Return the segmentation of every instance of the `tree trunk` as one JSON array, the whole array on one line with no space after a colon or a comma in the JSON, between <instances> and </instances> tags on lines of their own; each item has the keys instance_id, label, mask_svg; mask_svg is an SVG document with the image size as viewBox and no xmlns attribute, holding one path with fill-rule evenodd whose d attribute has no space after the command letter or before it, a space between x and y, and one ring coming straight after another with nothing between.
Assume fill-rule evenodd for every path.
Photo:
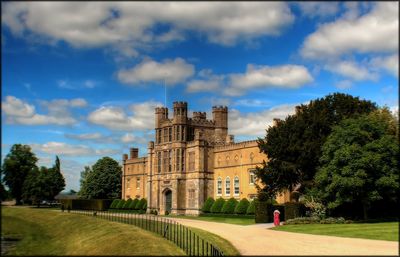
<instances>
[{"instance_id":1,"label":"tree trunk","mask_svg":"<svg viewBox=\"0 0 400 257\"><path fill-rule=\"evenodd\" d=\"M367 204L363 203L363 216L364 220L367 220L368 216L367 214L368 206Z\"/></svg>"}]
</instances>

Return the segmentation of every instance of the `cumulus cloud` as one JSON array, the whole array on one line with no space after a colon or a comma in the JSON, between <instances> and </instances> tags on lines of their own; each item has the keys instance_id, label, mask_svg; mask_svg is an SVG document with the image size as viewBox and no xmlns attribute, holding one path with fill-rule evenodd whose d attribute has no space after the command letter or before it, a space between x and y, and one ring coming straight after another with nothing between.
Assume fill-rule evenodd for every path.
<instances>
[{"instance_id":1,"label":"cumulus cloud","mask_svg":"<svg viewBox=\"0 0 400 257\"><path fill-rule=\"evenodd\" d=\"M209 3L199 2L65 2L19 2L2 4L2 20L11 30L15 35L22 35L26 32L48 38L53 41L63 40L76 47L94 47L107 45L120 46L131 55L136 51L131 51L125 46L132 45L139 48L141 44L166 42L183 39L186 31L193 31L201 35L205 35L210 42L227 45L233 44L240 40L248 40L267 35L279 35L283 29L293 22L294 16L286 3L276 2L215 2ZM161 24L168 28L162 33L155 33L155 29Z\"/></svg>"},{"instance_id":2,"label":"cumulus cloud","mask_svg":"<svg viewBox=\"0 0 400 257\"><path fill-rule=\"evenodd\" d=\"M81 156L94 156L111 155L116 154L120 152L120 150L114 149L96 149L89 147L85 145L73 145L62 142L57 142L51 141L53 142L49 142L42 144L31 144L31 146L34 151L38 151L44 153L55 155L80 157Z\"/></svg>"},{"instance_id":3,"label":"cumulus cloud","mask_svg":"<svg viewBox=\"0 0 400 257\"><path fill-rule=\"evenodd\" d=\"M133 114L130 117L122 108L113 106L103 106L90 113L88 116L88 121L94 124L100 125L112 130L120 130L124 131L137 130L146 130L154 128L154 109L158 106L163 106L158 102L151 101L143 103L130 105L130 109Z\"/></svg>"},{"instance_id":4,"label":"cumulus cloud","mask_svg":"<svg viewBox=\"0 0 400 257\"><path fill-rule=\"evenodd\" d=\"M370 70L365 66L360 65L352 61L343 61L328 65L326 67L326 69L330 71L343 76L357 81L368 80L375 80L378 78L378 74L373 72Z\"/></svg>"},{"instance_id":5,"label":"cumulus cloud","mask_svg":"<svg viewBox=\"0 0 400 257\"><path fill-rule=\"evenodd\" d=\"M183 82L194 74L194 66L188 63L182 58L177 58L173 60L165 60L161 62L157 62L149 59L143 60L142 62L130 69L124 69L119 71L117 75L118 79L122 82L128 84L136 84L143 83L156 82L161 83L165 81L165 84L172 85Z\"/></svg>"},{"instance_id":6,"label":"cumulus cloud","mask_svg":"<svg viewBox=\"0 0 400 257\"><path fill-rule=\"evenodd\" d=\"M82 134L65 134L66 139L67 138L79 140L87 140L92 141L90 140L97 141L102 139L105 137L100 133L86 133Z\"/></svg>"},{"instance_id":7,"label":"cumulus cloud","mask_svg":"<svg viewBox=\"0 0 400 257\"><path fill-rule=\"evenodd\" d=\"M371 66L374 68L387 70L389 73L396 77L400 76L399 75L399 58L398 54L394 54L389 56L383 57L378 57L372 58L371 62Z\"/></svg>"},{"instance_id":8,"label":"cumulus cloud","mask_svg":"<svg viewBox=\"0 0 400 257\"><path fill-rule=\"evenodd\" d=\"M342 90L351 88L353 84L352 83L350 80L342 80L338 82L337 82L335 86L340 89L342 89Z\"/></svg>"},{"instance_id":9,"label":"cumulus cloud","mask_svg":"<svg viewBox=\"0 0 400 257\"><path fill-rule=\"evenodd\" d=\"M397 3L393 2L381 2L376 4L372 10L363 16L358 16L358 14L348 15L332 22L321 25L317 30L306 38L300 53L305 57L321 59L338 56L351 52L364 53L385 53L398 51L398 43L399 19L399 7Z\"/></svg>"},{"instance_id":10,"label":"cumulus cloud","mask_svg":"<svg viewBox=\"0 0 400 257\"><path fill-rule=\"evenodd\" d=\"M36 113L35 106L25 102L13 96L7 96L5 100L2 103L2 107L3 111L6 116L6 122L10 124L35 125L44 125L48 124L63 125L73 125L78 121L73 117L69 110L70 107L83 107L87 105L87 103L84 99L78 98L69 100L63 99L57 99L50 101L41 101L41 104L48 110L48 114L46 115Z\"/></svg>"},{"instance_id":11,"label":"cumulus cloud","mask_svg":"<svg viewBox=\"0 0 400 257\"><path fill-rule=\"evenodd\" d=\"M224 90L225 94L234 96L241 95L248 90L256 88L271 87L294 88L298 88L313 81L313 79L305 66L297 65L267 66L262 66L248 65L246 73L242 74L229 74L230 85Z\"/></svg>"},{"instance_id":12,"label":"cumulus cloud","mask_svg":"<svg viewBox=\"0 0 400 257\"><path fill-rule=\"evenodd\" d=\"M239 136L257 137L261 137L265 136L266 130L269 126L272 126L274 117L275 118L283 119L287 116L295 113L295 104L286 104L284 105L280 105L260 112L246 113L242 113L236 109L230 110L228 114L229 126L229 133ZM245 126L242 124L246 124Z\"/></svg>"},{"instance_id":13,"label":"cumulus cloud","mask_svg":"<svg viewBox=\"0 0 400 257\"><path fill-rule=\"evenodd\" d=\"M219 89L223 86L224 81L224 77L223 75L219 76L214 74L213 73L210 69L205 69L198 72L198 76L200 79L191 80L187 85L186 92L192 93L199 92L210 92L215 91Z\"/></svg>"}]
</instances>

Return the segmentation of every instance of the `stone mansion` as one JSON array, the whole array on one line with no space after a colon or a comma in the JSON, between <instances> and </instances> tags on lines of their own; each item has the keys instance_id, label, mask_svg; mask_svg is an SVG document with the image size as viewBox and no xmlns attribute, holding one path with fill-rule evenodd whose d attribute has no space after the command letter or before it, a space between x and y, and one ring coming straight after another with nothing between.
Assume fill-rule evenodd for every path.
<instances>
[{"instance_id":1,"label":"stone mansion","mask_svg":"<svg viewBox=\"0 0 400 257\"><path fill-rule=\"evenodd\" d=\"M233 135L228 135L228 108L224 106L213 106L212 111L212 119L207 119L205 112L193 112L192 117L188 117L188 107L186 102L174 102L172 119L168 114L168 108L160 107L155 109L155 140L148 143L147 157L138 157L138 148L130 148L130 155L123 154L122 199L146 197L147 201L148 211L155 210L162 214L166 213L197 215L206 199L211 196L215 199L222 197L227 199L233 197L239 199L245 198L252 199L256 196L257 191L255 187L255 166L261 165L266 156L260 152L256 140L235 143ZM277 202L285 202L289 200L289 194L277 196Z\"/></svg>"}]
</instances>

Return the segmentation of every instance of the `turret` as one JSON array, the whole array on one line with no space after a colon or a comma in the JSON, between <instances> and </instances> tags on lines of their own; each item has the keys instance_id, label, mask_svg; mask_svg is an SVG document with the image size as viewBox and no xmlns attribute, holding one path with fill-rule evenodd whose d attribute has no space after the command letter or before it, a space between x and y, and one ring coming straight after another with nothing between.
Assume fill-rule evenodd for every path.
<instances>
[{"instance_id":1,"label":"turret","mask_svg":"<svg viewBox=\"0 0 400 257\"><path fill-rule=\"evenodd\" d=\"M213 120L215 125L215 141L218 142L226 142L228 129L228 108L225 106L213 106L212 109Z\"/></svg>"},{"instance_id":2,"label":"turret","mask_svg":"<svg viewBox=\"0 0 400 257\"><path fill-rule=\"evenodd\" d=\"M137 148L130 148L130 159L133 159L138 158L138 153L139 149Z\"/></svg>"},{"instance_id":3,"label":"turret","mask_svg":"<svg viewBox=\"0 0 400 257\"><path fill-rule=\"evenodd\" d=\"M187 114L187 102L174 102L173 105L174 111L173 115L174 117L174 121L181 121L186 122Z\"/></svg>"},{"instance_id":4,"label":"turret","mask_svg":"<svg viewBox=\"0 0 400 257\"><path fill-rule=\"evenodd\" d=\"M123 154L122 157L123 162L125 162L128 158L128 154Z\"/></svg>"},{"instance_id":5,"label":"turret","mask_svg":"<svg viewBox=\"0 0 400 257\"><path fill-rule=\"evenodd\" d=\"M161 127L161 122L166 119L168 119L168 108L164 107L159 107L155 108L155 127L157 128Z\"/></svg>"}]
</instances>

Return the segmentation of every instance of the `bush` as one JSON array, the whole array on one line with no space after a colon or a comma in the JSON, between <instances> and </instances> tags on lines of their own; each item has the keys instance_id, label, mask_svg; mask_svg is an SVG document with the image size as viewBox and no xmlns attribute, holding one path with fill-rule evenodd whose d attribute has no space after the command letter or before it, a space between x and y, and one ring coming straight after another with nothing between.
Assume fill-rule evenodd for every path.
<instances>
[{"instance_id":1,"label":"bush","mask_svg":"<svg viewBox=\"0 0 400 257\"><path fill-rule=\"evenodd\" d=\"M221 213L222 208L225 202L225 200L221 197L217 199L213 204L210 210L212 214L213 213Z\"/></svg>"},{"instance_id":2,"label":"bush","mask_svg":"<svg viewBox=\"0 0 400 257\"><path fill-rule=\"evenodd\" d=\"M64 206L64 209L87 210L105 210L109 209L113 201L112 199L60 199L61 204Z\"/></svg>"},{"instance_id":3,"label":"bush","mask_svg":"<svg viewBox=\"0 0 400 257\"><path fill-rule=\"evenodd\" d=\"M255 203L255 222L258 223L266 223L271 221L272 219L271 214L272 206L271 201L263 201L257 200Z\"/></svg>"},{"instance_id":4,"label":"bush","mask_svg":"<svg viewBox=\"0 0 400 257\"><path fill-rule=\"evenodd\" d=\"M337 224L352 223L352 221L348 220L346 220L342 217L336 218L330 217L325 219L321 219L317 216L313 216L311 217L299 217L292 219L291 219L288 220L284 223L289 225L306 224Z\"/></svg>"},{"instance_id":5,"label":"bush","mask_svg":"<svg viewBox=\"0 0 400 257\"><path fill-rule=\"evenodd\" d=\"M224 204L221 210L222 213L227 214L233 214L237 204L238 204L238 201L234 198L233 197L231 198L227 201Z\"/></svg>"},{"instance_id":6,"label":"bush","mask_svg":"<svg viewBox=\"0 0 400 257\"><path fill-rule=\"evenodd\" d=\"M116 209L122 209L125 203L125 200L123 199L122 198L116 207Z\"/></svg>"},{"instance_id":7,"label":"bush","mask_svg":"<svg viewBox=\"0 0 400 257\"><path fill-rule=\"evenodd\" d=\"M139 200L140 199L135 198L130 204L128 208L131 210L135 210L135 208Z\"/></svg>"},{"instance_id":8,"label":"bush","mask_svg":"<svg viewBox=\"0 0 400 257\"><path fill-rule=\"evenodd\" d=\"M120 200L121 199L114 199L110 206L110 209L115 209L118 204Z\"/></svg>"},{"instance_id":9,"label":"bush","mask_svg":"<svg viewBox=\"0 0 400 257\"><path fill-rule=\"evenodd\" d=\"M336 218L330 217L325 219L324 219L319 222L322 224L342 224L346 223L346 220L342 217Z\"/></svg>"},{"instance_id":10,"label":"bush","mask_svg":"<svg viewBox=\"0 0 400 257\"><path fill-rule=\"evenodd\" d=\"M208 213L209 213L211 208L215 201L212 197L208 197L208 198L205 202L201 210L203 211L201 212Z\"/></svg>"},{"instance_id":11,"label":"bush","mask_svg":"<svg viewBox=\"0 0 400 257\"><path fill-rule=\"evenodd\" d=\"M250 203L246 198L242 198L244 199L241 199L239 203L237 205L234 211L237 214L246 214L247 209L250 204Z\"/></svg>"},{"instance_id":12,"label":"bush","mask_svg":"<svg viewBox=\"0 0 400 257\"><path fill-rule=\"evenodd\" d=\"M306 208L303 203L293 202L287 202L289 203L285 203L285 211L284 209L285 215L285 220L293 219L299 217L305 216L306 212Z\"/></svg>"},{"instance_id":13,"label":"bush","mask_svg":"<svg viewBox=\"0 0 400 257\"><path fill-rule=\"evenodd\" d=\"M132 199L130 198L126 201L125 202L123 206L123 209L127 209L125 210L129 209L130 204L132 203Z\"/></svg>"},{"instance_id":14,"label":"bush","mask_svg":"<svg viewBox=\"0 0 400 257\"><path fill-rule=\"evenodd\" d=\"M246 211L246 214L251 215L251 214L255 214L255 201L257 200L252 200L249 205Z\"/></svg>"},{"instance_id":15,"label":"bush","mask_svg":"<svg viewBox=\"0 0 400 257\"><path fill-rule=\"evenodd\" d=\"M137 203L135 207L135 210L146 210L143 208L147 208L147 202L145 198L141 198L143 199L140 199Z\"/></svg>"}]
</instances>

